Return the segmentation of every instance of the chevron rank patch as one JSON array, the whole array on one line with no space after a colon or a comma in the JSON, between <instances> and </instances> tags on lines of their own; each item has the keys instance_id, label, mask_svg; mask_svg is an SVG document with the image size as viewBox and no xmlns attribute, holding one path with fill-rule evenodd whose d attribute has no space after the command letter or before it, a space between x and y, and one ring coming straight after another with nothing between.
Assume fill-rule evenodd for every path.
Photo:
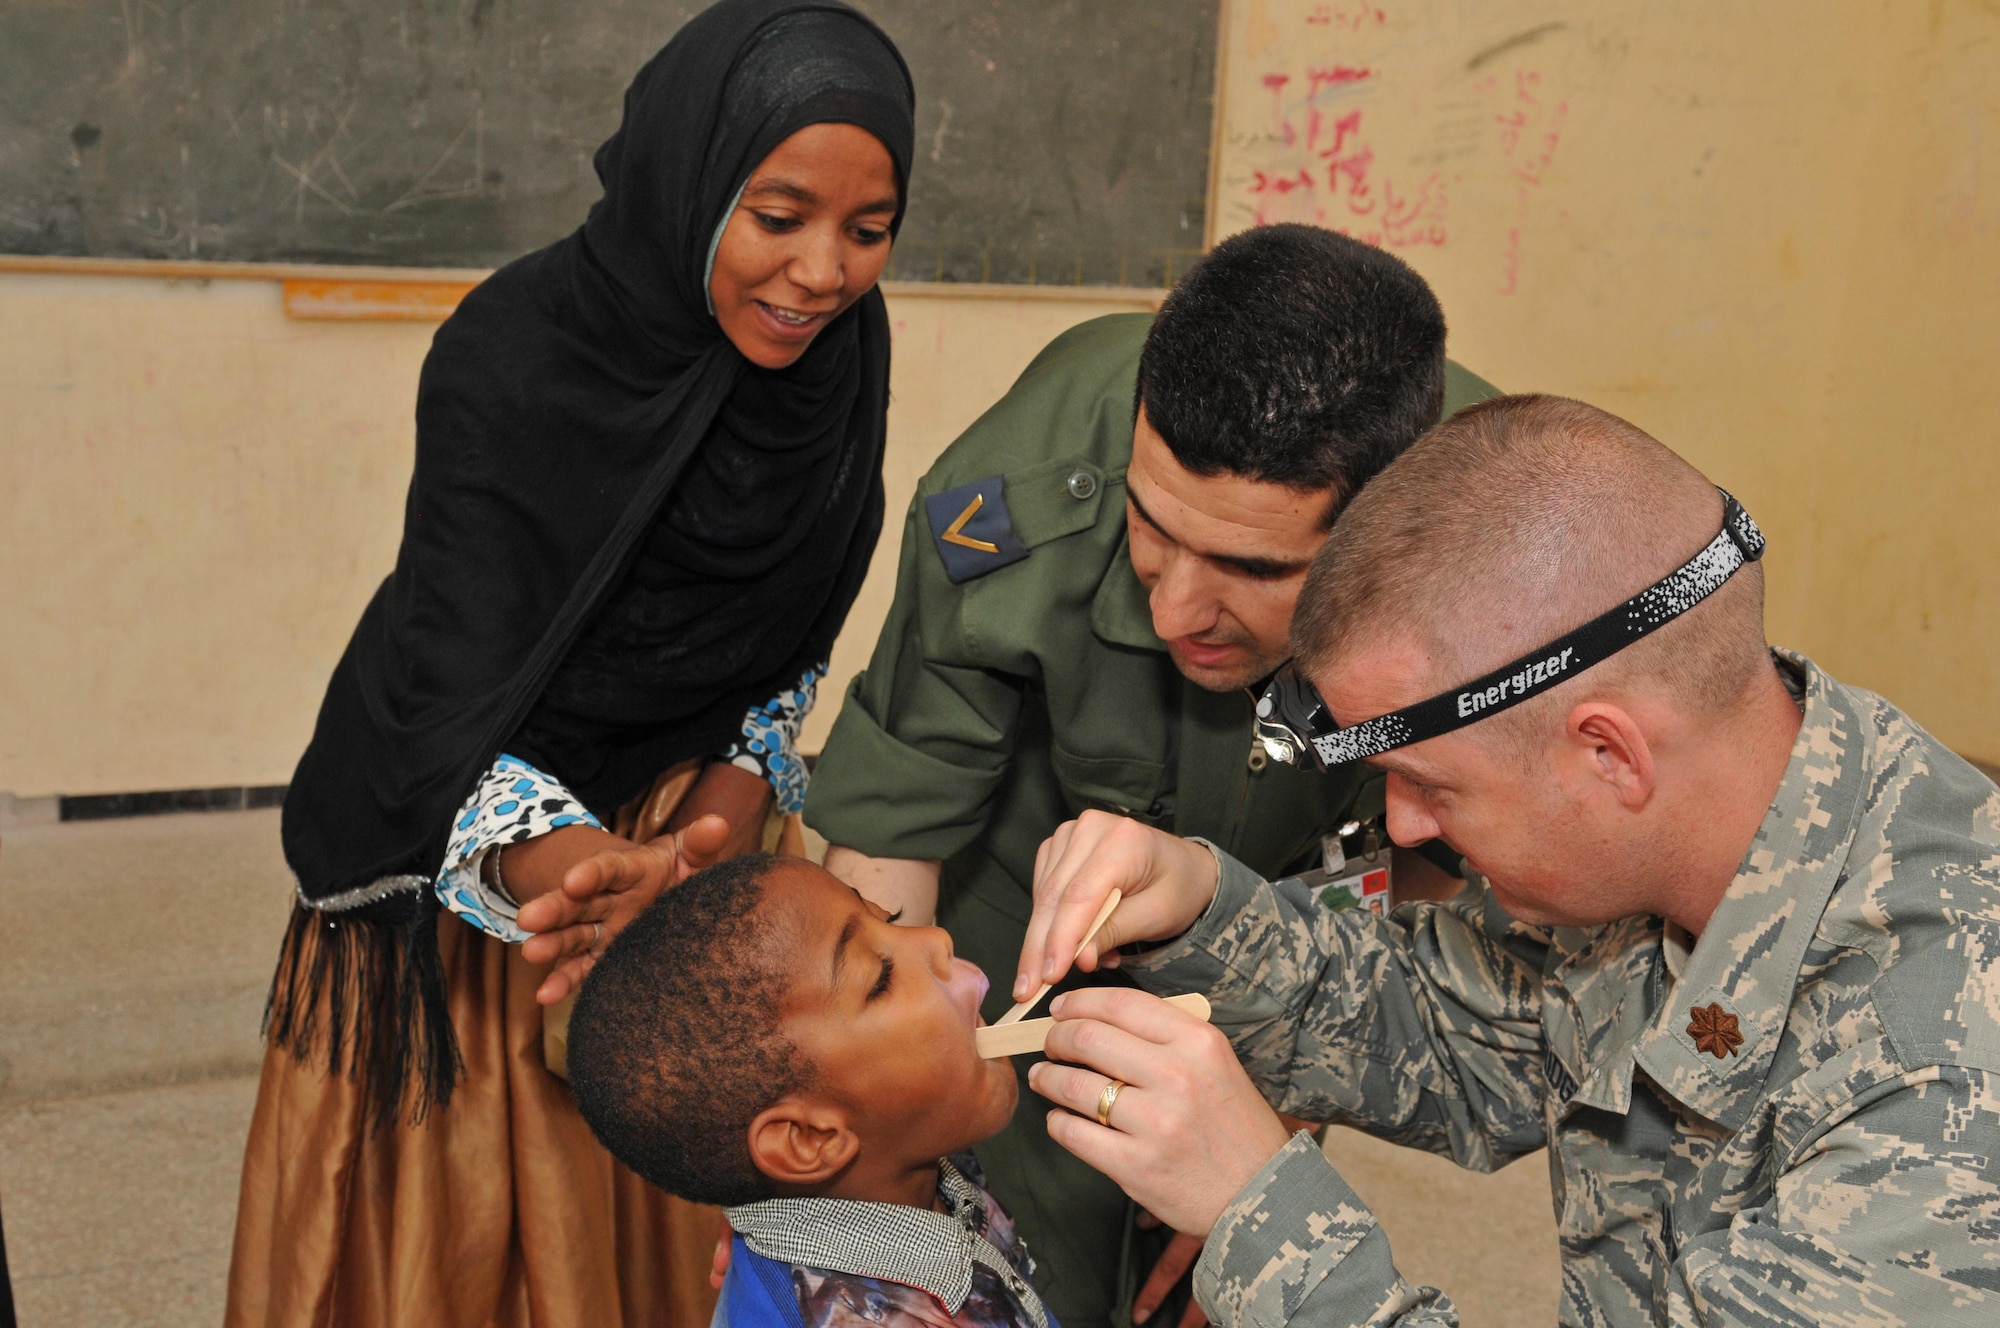
<instances>
[{"instance_id":1,"label":"chevron rank patch","mask_svg":"<svg viewBox=\"0 0 2000 1328\"><path fill-rule=\"evenodd\" d=\"M1029 557L1029 551L1014 533L1003 493L1003 476L993 476L933 495L925 500L926 513L936 547L951 582L961 584Z\"/></svg>"}]
</instances>

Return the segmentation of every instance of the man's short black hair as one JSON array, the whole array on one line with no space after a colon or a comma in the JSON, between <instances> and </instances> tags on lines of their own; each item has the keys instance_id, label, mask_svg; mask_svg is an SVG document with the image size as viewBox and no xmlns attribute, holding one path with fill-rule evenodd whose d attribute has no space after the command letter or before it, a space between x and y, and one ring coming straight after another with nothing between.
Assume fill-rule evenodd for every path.
<instances>
[{"instance_id":1,"label":"man's short black hair","mask_svg":"<svg viewBox=\"0 0 2000 1328\"><path fill-rule=\"evenodd\" d=\"M1188 272L1166 300L1142 347L1135 402L1184 468L1201 475L1230 474L1304 490L1333 488L1340 500L1349 497L1440 419L1444 397L1446 324L1441 308L1422 276L1387 252L1319 227L1282 224L1256 228L1227 239Z\"/></svg>"},{"instance_id":2,"label":"man's short black hair","mask_svg":"<svg viewBox=\"0 0 2000 1328\"><path fill-rule=\"evenodd\" d=\"M579 1109L600 1141L615 1157L653 1185L692 1201L730 1206L773 1197L773 1188L748 1155L748 1128L758 1112L810 1084L813 1068L778 1031L787 980L784 927L757 909L765 894L762 882L780 860L755 853L709 868L666 892L615 937L582 985L569 1028L568 1072Z\"/></svg>"}]
</instances>

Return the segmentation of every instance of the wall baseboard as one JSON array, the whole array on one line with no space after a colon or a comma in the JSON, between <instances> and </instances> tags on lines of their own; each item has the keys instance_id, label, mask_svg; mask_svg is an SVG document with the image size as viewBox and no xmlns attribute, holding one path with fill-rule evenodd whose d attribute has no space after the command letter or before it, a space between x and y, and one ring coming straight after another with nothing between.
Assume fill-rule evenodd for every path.
<instances>
[{"instance_id":1,"label":"wall baseboard","mask_svg":"<svg viewBox=\"0 0 2000 1328\"><path fill-rule=\"evenodd\" d=\"M78 795L22 797L0 792L0 828L63 822L105 820L194 812L251 810L281 806L288 785L265 785Z\"/></svg>"},{"instance_id":2,"label":"wall baseboard","mask_svg":"<svg viewBox=\"0 0 2000 1328\"><path fill-rule=\"evenodd\" d=\"M59 797L59 818L62 822L111 819L191 812L248 810L281 806L288 785L267 785L68 796Z\"/></svg>"},{"instance_id":3,"label":"wall baseboard","mask_svg":"<svg viewBox=\"0 0 2000 1328\"><path fill-rule=\"evenodd\" d=\"M30 825L129 818L195 812L253 810L281 806L288 788L287 784L81 795L22 797L0 791L0 829ZM2000 784L2000 765L1967 756L1969 763ZM808 753L803 756L809 771L816 763L817 753Z\"/></svg>"}]
</instances>

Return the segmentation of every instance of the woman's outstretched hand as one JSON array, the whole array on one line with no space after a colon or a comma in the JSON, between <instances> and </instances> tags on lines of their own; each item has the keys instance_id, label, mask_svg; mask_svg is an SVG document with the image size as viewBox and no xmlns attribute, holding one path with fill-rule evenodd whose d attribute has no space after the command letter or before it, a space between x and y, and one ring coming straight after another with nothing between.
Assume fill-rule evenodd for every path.
<instances>
[{"instance_id":1,"label":"woman's outstretched hand","mask_svg":"<svg viewBox=\"0 0 2000 1328\"><path fill-rule=\"evenodd\" d=\"M537 1000L546 1006L560 1001L579 985L613 937L668 888L727 856L732 827L722 816L707 815L680 830L640 844L605 849L568 867L559 889L522 903L516 920L523 929L534 933L522 946L522 955L531 962L553 964L553 969L537 990Z\"/></svg>"},{"instance_id":2,"label":"woman's outstretched hand","mask_svg":"<svg viewBox=\"0 0 2000 1328\"><path fill-rule=\"evenodd\" d=\"M1127 818L1092 810L1060 826L1038 851L1033 884L1033 910L1023 944L1012 995L1022 1001L1042 983L1059 981L1073 964L1087 971L1116 964L1115 947L1136 941L1165 940L1180 935L1198 918L1215 895L1219 872L1216 858L1206 848ZM1123 901L1097 934L1095 945L1083 934L1112 889L1123 891Z\"/></svg>"}]
</instances>

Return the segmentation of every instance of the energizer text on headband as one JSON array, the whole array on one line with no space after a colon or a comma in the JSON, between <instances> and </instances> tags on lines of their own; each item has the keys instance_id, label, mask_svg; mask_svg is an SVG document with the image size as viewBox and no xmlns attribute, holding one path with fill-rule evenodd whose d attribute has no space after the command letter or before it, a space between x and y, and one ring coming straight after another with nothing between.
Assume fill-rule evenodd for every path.
<instances>
[{"instance_id":1,"label":"energizer text on headband","mask_svg":"<svg viewBox=\"0 0 2000 1328\"><path fill-rule=\"evenodd\" d=\"M1615 654L1700 603L1743 566L1761 558L1766 543L1757 525L1727 491L1719 490L1725 503L1721 530L1714 539L1679 568L1620 605L1542 647L1464 685L1412 705L1345 728L1338 725L1315 690L1290 662L1271 681L1256 708L1256 733L1271 758L1288 764L1304 759L1321 772L1467 726L1538 695Z\"/></svg>"}]
</instances>

